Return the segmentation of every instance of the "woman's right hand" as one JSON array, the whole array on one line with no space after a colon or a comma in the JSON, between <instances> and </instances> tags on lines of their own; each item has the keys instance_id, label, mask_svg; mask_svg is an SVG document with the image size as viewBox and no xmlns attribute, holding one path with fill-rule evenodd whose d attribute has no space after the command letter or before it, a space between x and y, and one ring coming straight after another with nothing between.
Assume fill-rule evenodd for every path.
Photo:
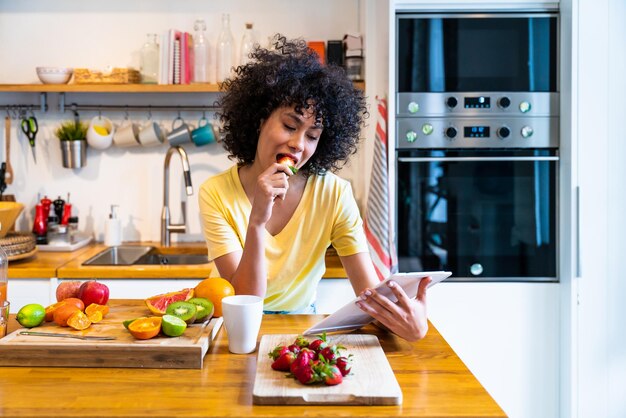
<instances>
[{"instance_id":1,"label":"woman's right hand","mask_svg":"<svg viewBox=\"0 0 626 418\"><path fill-rule=\"evenodd\" d=\"M272 214L273 205L276 198L284 199L286 195L289 185L288 178L293 174L287 166L282 164L274 163L259 175L257 179L250 218L250 222L259 225L265 225L269 220Z\"/></svg>"}]
</instances>

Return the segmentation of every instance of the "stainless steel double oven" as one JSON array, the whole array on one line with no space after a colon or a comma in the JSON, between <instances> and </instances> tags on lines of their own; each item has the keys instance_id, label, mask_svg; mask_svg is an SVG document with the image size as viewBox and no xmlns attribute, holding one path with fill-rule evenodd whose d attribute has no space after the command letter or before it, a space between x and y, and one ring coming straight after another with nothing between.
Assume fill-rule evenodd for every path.
<instances>
[{"instance_id":1,"label":"stainless steel double oven","mask_svg":"<svg viewBox=\"0 0 626 418\"><path fill-rule=\"evenodd\" d=\"M399 13L396 17L396 199L397 245L400 271L451 270L456 281L557 281L557 213L559 145L558 42L558 15L548 13L525 13L437 14Z\"/></svg>"}]
</instances>

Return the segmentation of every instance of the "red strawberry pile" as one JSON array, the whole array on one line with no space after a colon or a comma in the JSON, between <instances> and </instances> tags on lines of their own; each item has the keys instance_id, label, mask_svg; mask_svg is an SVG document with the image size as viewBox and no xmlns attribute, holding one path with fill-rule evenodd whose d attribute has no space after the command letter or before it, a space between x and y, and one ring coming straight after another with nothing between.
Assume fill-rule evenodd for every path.
<instances>
[{"instance_id":1,"label":"red strawberry pile","mask_svg":"<svg viewBox=\"0 0 626 418\"><path fill-rule=\"evenodd\" d=\"M268 355L273 361L271 366L273 370L290 372L286 377L292 377L304 384L323 383L327 385L337 385L343 381L343 377L349 374L351 369L351 355L346 357L340 354L340 350L345 350L344 346L329 344L324 333L310 341L299 335L291 345L277 345Z\"/></svg>"}]
</instances>

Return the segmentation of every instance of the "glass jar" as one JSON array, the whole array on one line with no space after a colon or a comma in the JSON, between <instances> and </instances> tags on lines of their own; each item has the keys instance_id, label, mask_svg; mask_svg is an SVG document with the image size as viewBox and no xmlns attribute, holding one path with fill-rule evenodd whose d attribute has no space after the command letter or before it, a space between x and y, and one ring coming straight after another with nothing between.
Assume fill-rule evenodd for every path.
<instances>
[{"instance_id":1,"label":"glass jar","mask_svg":"<svg viewBox=\"0 0 626 418\"><path fill-rule=\"evenodd\" d=\"M144 84L157 84L158 80L159 64L159 46L157 42L157 34L147 34L147 38L146 42L141 49L140 59L141 61L140 65L141 81Z\"/></svg>"}]
</instances>

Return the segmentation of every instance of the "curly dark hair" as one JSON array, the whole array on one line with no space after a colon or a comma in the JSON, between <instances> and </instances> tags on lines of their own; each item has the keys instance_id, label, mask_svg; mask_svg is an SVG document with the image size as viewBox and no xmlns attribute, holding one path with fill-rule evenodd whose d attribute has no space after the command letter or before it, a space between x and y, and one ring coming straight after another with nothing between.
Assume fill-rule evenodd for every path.
<instances>
[{"instance_id":1,"label":"curly dark hair","mask_svg":"<svg viewBox=\"0 0 626 418\"><path fill-rule=\"evenodd\" d=\"M342 68L334 65L321 65L317 55L302 39L288 40L278 33L274 38L275 51L257 47L251 54L252 61L236 69L236 77L224 81L222 88L225 92L218 103L222 110L217 114L223 125L223 144L231 159L235 159L241 164L251 164L255 158L261 121L267 120L273 111L283 106L295 106L296 111L301 113L305 109L314 112L317 120L321 121L323 128L315 153L300 171L307 175L338 170L356 150L364 120L368 115L364 93L355 87Z\"/></svg>"}]
</instances>

